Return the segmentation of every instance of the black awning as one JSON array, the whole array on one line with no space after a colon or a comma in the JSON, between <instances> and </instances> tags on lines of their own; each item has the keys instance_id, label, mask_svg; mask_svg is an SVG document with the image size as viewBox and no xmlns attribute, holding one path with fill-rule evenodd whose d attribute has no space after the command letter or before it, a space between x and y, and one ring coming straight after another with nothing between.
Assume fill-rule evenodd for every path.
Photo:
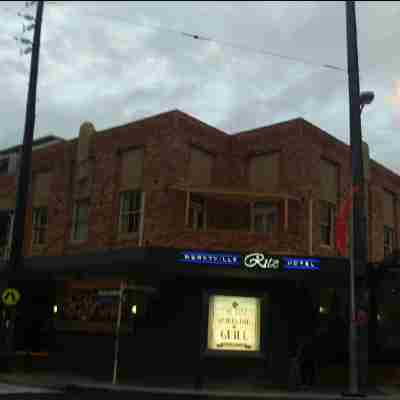
<instances>
[{"instance_id":1,"label":"black awning","mask_svg":"<svg viewBox=\"0 0 400 400\"><path fill-rule=\"evenodd\" d=\"M219 264L202 259L200 263L196 262L182 262L182 254L189 251L175 248L145 247L147 248L130 248L109 250L58 256L39 256L26 258L22 269L16 274L7 273L4 263L0 264L1 277L11 279L31 279L35 280L46 279L76 279L106 277L114 278L123 276L127 278L136 278L146 280L165 280L174 279L178 276L192 278L226 278L263 281L268 280L299 281L318 286L332 285L338 287L347 287L349 276L349 262L347 258L337 257L311 257L314 259L318 259L318 270L294 269L286 270L282 268L270 271L265 268L246 268L243 264L245 253L235 253L236 257L234 263L228 261ZM223 252L229 258L230 253L224 252L194 250L195 253L206 253L213 257L220 257ZM301 259L307 261L310 257L270 256L282 264L284 258Z\"/></svg>"},{"instance_id":2,"label":"black awning","mask_svg":"<svg viewBox=\"0 0 400 400\"><path fill-rule=\"evenodd\" d=\"M313 257L285 256L270 256L281 261L285 258L308 259L319 259L320 268L317 270L286 270L278 269L271 271L256 268L250 269L244 267L243 262L244 258L247 253L242 253L223 250L219 251L197 250L192 249L188 250L173 248L149 248L149 260L150 268L158 274L162 275L163 279L173 279L177 276L183 276L197 278L226 278L263 281L267 280L286 281L301 281L311 285L329 287L348 287L349 275L349 259L342 257ZM185 253L196 253L200 256L209 254L211 257L215 255L223 257L237 256L236 261L223 263L209 262L203 260L190 262L183 261L182 256Z\"/></svg>"},{"instance_id":3,"label":"black awning","mask_svg":"<svg viewBox=\"0 0 400 400\"><path fill-rule=\"evenodd\" d=\"M16 273L12 274L8 269L8 265L5 261L0 262L0 272L3 277L8 278L37 278L45 276L56 278L63 275L78 275L83 277L87 276L106 275L111 276L115 275L128 274L134 272L140 273L145 271L146 257L146 250L142 248L128 248L112 250L101 251L59 256L37 256L24 259L23 267Z\"/></svg>"},{"instance_id":4,"label":"black awning","mask_svg":"<svg viewBox=\"0 0 400 400\"><path fill-rule=\"evenodd\" d=\"M385 257L384 260L379 263L375 263L371 265L371 272L370 278L372 285L377 286L388 288L400 288L400 249L395 249L392 253Z\"/></svg>"},{"instance_id":5,"label":"black awning","mask_svg":"<svg viewBox=\"0 0 400 400\"><path fill-rule=\"evenodd\" d=\"M395 249L392 253L385 257L383 261L382 261L380 265L386 268L396 268L400 270L400 249Z\"/></svg>"}]
</instances>

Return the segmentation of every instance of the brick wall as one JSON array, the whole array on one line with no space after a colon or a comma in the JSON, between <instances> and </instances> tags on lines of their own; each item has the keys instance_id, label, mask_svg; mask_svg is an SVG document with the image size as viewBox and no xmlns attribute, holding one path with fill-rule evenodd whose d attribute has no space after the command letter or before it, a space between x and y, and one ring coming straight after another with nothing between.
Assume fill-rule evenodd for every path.
<instances>
[{"instance_id":1,"label":"brick wall","mask_svg":"<svg viewBox=\"0 0 400 400\"><path fill-rule=\"evenodd\" d=\"M73 198L72 193L77 153L77 139L63 142L35 151L33 155L33 174L47 170L54 171L50 189L48 245L31 252L32 209L29 205L27 212L25 251L27 255L43 254L58 255L107 248L133 247L138 245L138 239L120 240L117 233L119 205L119 184L121 165L121 150L144 145L143 189L146 193L144 227L144 243L148 245L240 250L261 249L268 251L307 254L309 246L308 239L309 199L313 199L313 253L323 256L338 255L334 248L322 247L320 241L319 201L320 195L320 159L325 158L339 165L339 201L343 199L351 184L350 154L348 146L303 119L298 119L233 135L229 135L179 111L172 111L122 126L94 133L90 146L90 159L94 166L90 192L91 204L89 220L90 224L88 242L76 244L70 242L73 211ZM273 237L249 233L250 214L248 205L230 200L208 200L208 232L194 232L185 226L185 194L171 188L174 184L187 182L190 148L193 144L216 156L212 172L212 186L241 190L249 189L248 164L249 156L272 151L281 151L280 180L279 191L295 196L300 200L289 202L289 225L287 233L283 228L283 208L280 213L280 227ZM369 251L371 260L378 261L383 257L383 206L382 193L383 187L398 195L400 187L400 177L373 161L370 171L369 195L370 229ZM15 177L3 176L0 180L0 196L15 196Z\"/></svg>"}]
</instances>

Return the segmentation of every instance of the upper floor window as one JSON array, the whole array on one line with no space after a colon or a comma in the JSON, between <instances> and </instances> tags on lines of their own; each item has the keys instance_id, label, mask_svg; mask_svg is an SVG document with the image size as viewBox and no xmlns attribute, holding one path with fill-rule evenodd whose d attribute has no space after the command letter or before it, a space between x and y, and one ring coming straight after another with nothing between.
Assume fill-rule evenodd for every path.
<instances>
[{"instance_id":1,"label":"upper floor window","mask_svg":"<svg viewBox=\"0 0 400 400\"><path fill-rule=\"evenodd\" d=\"M196 147L192 146L190 153L189 176L189 180L192 185L206 186L211 184L211 180L214 157L209 153Z\"/></svg>"},{"instance_id":2,"label":"upper floor window","mask_svg":"<svg viewBox=\"0 0 400 400\"><path fill-rule=\"evenodd\" d=\"M252 208L251 217L252 215L251 221L252 225L251 227L253 232L265 234L272 234L278 221L278 208L276 205L268 203L255 203Z\"/></svg>"},{"instance_id":3,"label":"upper floor window","mask_svg":"<svg viewBox=\"0 0 400 400\"><path fill-rule=\"evenodd\" d=\"M0 259L4 259L9 257L11 242L13 227L14 215L13 211L9 210L1 210L0 213Z\"/></svg>"},{"instance_id":4,"label":"upper floor window","mask_svg":"<svg viewBox=\"0 0 400 400\"><path fill-rule=\"evenodd\" d=\"M48 222L48 214L47 207L39 207L33 209L33 234L32 241L33 245L41 245L46 243L46 239Z\"/></svg>"},{"instance_id":5,"label":"upper floor window","mask_svg":"<svg viewBox=\"0 0 400 400\"><path fill-rule=\"evenodd\" d=\"M339 169L338 165L330 161L321 158L320 171L320 189L321 195L320 200L324 201L329 202L336 205L338 200L339 188Z\"/></svg>"},{"instance_id":6,"label":"upper floor window","mask_svg":"<svg viewBox=\"0 0 400 400\"><path fill-rule=\"evenodd\" d=\"M386 226L384 226L384 257L386 257L390 255L393 251L394 247L394 229L390 227Z\"/></svg>"},{"instance_id":7,"label":"upper floor window","mask_svg":"<svg viewBox=\"0 0 400 400\"><path fill-rule=\"evenodd\" d=\"M396 225L395 221L396 217L395 208L395 194L384 189L383 194L383 214L384 236L384 255L386 256L394 250L395 246L395 233L394 235Z\"/></svg>"},{"instance_id":8,"label":"upper floor window","mask_svg":"<svg viewBox=\"0 0 400 400\"><path fill-rule=\"evenodd\" d=\"M139 232L141 216L142 193L140 190L121 192L120 203L119 228L119 233L124 234L131 234Z\"/></svg>"},{"instance_id":9,"label":"upper floor window","mask_svg":"<svg viewBox=\"0 0 400 400\"><path fill-rule=\"evenodd\" d=\"M87 240L88 236L88 230L89 204L89 200L85 199L86 200L79 200L75 202L74 215L73 221L72 240L75 241L83 241Z\"/></svg>"},{"instance_id":10,"label":"upper floor window","mask_svg":"<svg viewBox=\"0 0 400 400\"><path fill-rule=\"evenodd\" d=\"M19 165L19 154L18 152L14 152L6 155L0 156L0 176L5 175L13 175L17 172Z\"/></svg>"},{"instance_id":11,"label":"upper floor window","mask_svg":"<svg viewBox=\"0 0 400 400\"><path fill-rule=\"evenodd\" d=\"M202 230L206 229L206 209L205 200L200 197L195 197L191 199L189 214L189 225L192 229L197 230Z\"/></svg>"},{"instance_id":12,"label":"upper floor window","mask_svg":"<svg viewBox=\"0 0 400 400\"><path fill-rule=\"evenodd\" d=\"M321 244L327 246L333 246L335 233L334 230L334 226L336 207L338 199L339 189L339 168L337 164L325 159L321 159L320 166L320 220Z\"/></svg>"},{"instance_id":13,"label":"upper floor window","mask_svg":"<svg viewBox=\"0 0 400 400\"><path fill-rule=\"evenodd\" d=\"M37 209L47 207L50 196L50 192L52 176L52 172L46 171L48 172L42 172L34 174L33 185L33 207Z\"/></svg>"},{"instance_id":14,"label":"upper floor window","mask_svg":"<svg viewBox=\"0 0 400 400\"><path fill-rule=\"evenodd\" d=\"M269 192L277 190L279 185L280 167L280 152L274 152L269 154L259 155L255 156L250 159L249 166L249 175L250 185L255 189L262 191Z\"/></svg>"},{"instance_id":15,"label":"upper floor window","mask_svg":"<svg viewBox=\"0 0 400 400\"><path fill-rule=\"evenodd\" d=\"M3 158L5 159L0 159L0 176L8 174L9 166L9 159L7 158Z\"/></svg>"},{"instance_id":16,"label":"upper floor window","mask_svg":"<svg viewBox=\"0 0 400 400\"><path fill-rule=\"evenodd\" d=\"M334 241L334 231L335 209L335 205L331 203L324 201L320 201L320 220L321 242L322 244L328 246L332 246Z\"/></svg>"},{"instance_id":17,"label":"upper floor window","mask_svg":"<svg viewBox=\"0 0 400 400\"><path fill-rule=\"evenodd\" d=\"M122 160L121 165L121 175L120 190L123 191L136 190L143 186L143 173L144 153L144 149L141 147L123 151L121 156Z\"/></svg>"}]
</instances>

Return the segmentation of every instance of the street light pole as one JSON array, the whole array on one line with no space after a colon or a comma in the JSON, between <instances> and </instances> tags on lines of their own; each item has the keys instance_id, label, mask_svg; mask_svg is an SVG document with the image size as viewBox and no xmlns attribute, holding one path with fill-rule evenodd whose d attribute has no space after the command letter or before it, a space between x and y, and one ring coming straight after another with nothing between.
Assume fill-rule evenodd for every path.
<instances>
[{"instance_id":1,"label":"street light pole","mask_svg":"<svg viewBox=\"0 0 400 400\"><path fill-rule=\"evenodd\" d=\"M352 182L354 191L353 202L353 213L352 236L350 256L349 324L349 392L345 395L356 396L364 396L360 391L360 368L364 375L367 374L367 365L360 365L360 340L358 332L356 317L361 295L357 283L357 278L361 278L364 285L365 284L367 261L367 242L365 218L364 177L361 125L361 115L362 107L372 101L368 95L366 100L360 96L356 18L354 1L346 1L347 52L348 62L349 100L351 162L352 170ZM361 352L367 352L368 348L362 347ZM363 357L364 363L368 363L368 357ZM362 376L363 380L367 377Z\"/></svg>"},{"instance_id":2,"label":"street light pole","mask_svg":"<svg viewBox=\"0 0 400 400\"><path fill-rule=\"evenodd\" d=\"M36 97L39 60L40 41L44 1L37 1L37 7L33 40L28 92L26 110L23 142L20 152L20 162L17 181L17 189L16 202L13 225L10 257L8 265L8 274L9 280L16 279L21 269L23 258L24 236L26 213L26 206L31 178L31 169L32 149L35 121ZM14 349L14 342L13 344L16 315L16 309L14 307L9 310L7 318L5 335L6 341L5 347L7 354L12 354Z\"/></svg>"},{"instance_id":3,"label":"street light pole","mask_svg":"<svg viewBox=\"0 0 400 400\"><path fill-rule=\"evenodd\" d=\"M33 140L35 121L36 100L37 82L39 63L40 41L44 1L38 1L35 22L30 70L29 84L28 91L23 142L20 154L20 164L18 178L18 183L15 213L14 226L12 237L11 251L9 264L11 274L15 273L21 264L23 256L24 233L26 212L26 205L31 175L32 144Z\"/></svg>"}]
</instances>

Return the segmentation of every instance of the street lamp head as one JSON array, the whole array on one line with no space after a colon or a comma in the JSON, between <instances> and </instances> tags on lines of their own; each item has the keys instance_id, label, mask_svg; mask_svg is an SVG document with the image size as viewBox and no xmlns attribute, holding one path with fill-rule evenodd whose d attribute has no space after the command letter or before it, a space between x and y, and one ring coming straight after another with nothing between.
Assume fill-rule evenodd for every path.
<instances>
[{"instance_id":1,"label":"street lamp head","mask_svg":"<svg viewBox=\"0 0 400 400\"><path fill-rule=\"evenodd\" d=\"M365 92L361 92L359 97L360 103L360 109L362 110L365 105L368 105L372 103L374 99L375 95L374 92L370 91L363 91Z\"/></svg>"}]
</instances>

